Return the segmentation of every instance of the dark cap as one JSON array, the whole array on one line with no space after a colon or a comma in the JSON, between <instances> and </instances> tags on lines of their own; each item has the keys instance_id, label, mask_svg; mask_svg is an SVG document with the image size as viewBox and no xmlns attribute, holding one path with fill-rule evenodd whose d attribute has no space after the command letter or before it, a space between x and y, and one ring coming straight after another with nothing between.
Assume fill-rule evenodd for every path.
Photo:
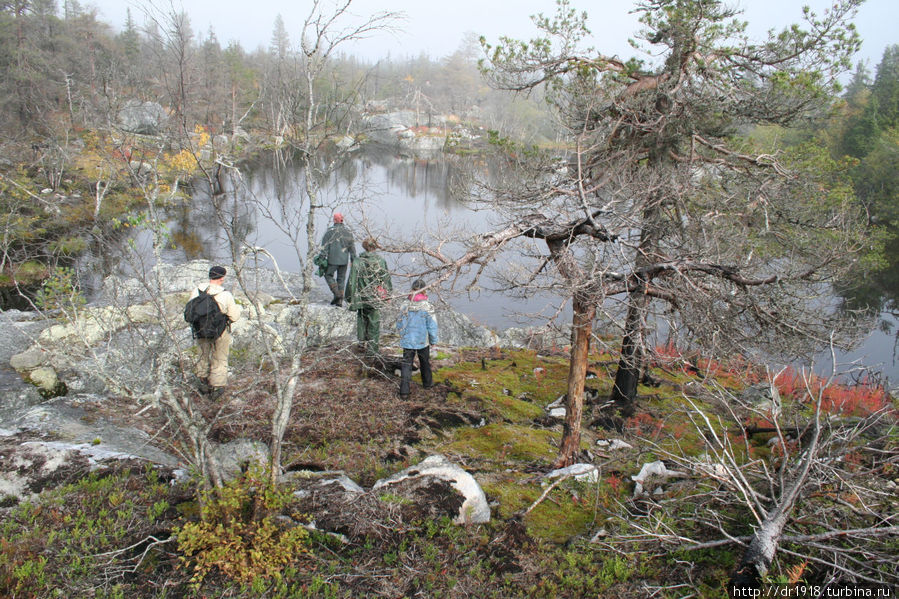
<instances>
[{"instance_id":1,"label":"dark cap","mask_svg":"<svg viewBox=\"0 0 899 599\"><path fill-rule=\"evenodd\" d=\"M415 280L412 284L411 289L414 291L421 289L425 287L425 282L421 279L420 278Z\"/></svg>"},{"instance_id":2,"label":"dark cap","mask_svg":"<svg viewBox=\"0 0 899 599\"><path fill-rule=\"evenodd\" d=\"M217 265L211 267L209 271L209 279L214 280L222 278L227 274L225 267Z\"/></svg>"}]
</instances>

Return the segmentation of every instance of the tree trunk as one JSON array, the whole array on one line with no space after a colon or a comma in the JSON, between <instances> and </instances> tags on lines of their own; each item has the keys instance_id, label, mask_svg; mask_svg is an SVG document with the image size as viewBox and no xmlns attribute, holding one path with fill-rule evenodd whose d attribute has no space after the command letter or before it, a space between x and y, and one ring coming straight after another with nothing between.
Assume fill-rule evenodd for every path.
<instances>
[{"instance_id":1,"label":"tree trunk","mask_svg":"<svg viewBox=\"0 0 899 599\"><path fill-rule=\"evenodd\" d=\"M585 382L589 349L593 323L596 313L596 307L594 303L575 296L573 303L573 321L574 337L570 354L570 364L567 384L566 417L559 455L555 464L556 469L576 463L580 447L580 436Z\"/></svg>"},{"instance_id":2,"label":"tree trunk","mask_svg":"<svg viewBox=\"0 0 899 599\"><path fill-rule=\"evenodd\" d=\"M760 589L762 579L767 573L772 563L785 525L787 521L786 513L780 512L777 518L766 520L754 535L730 581L730 588L751 589Z\"/></svg>"},{"instance_id":3,"label":"tree trunk","mask_svg":"<svg viewBox=\"0 0 899 599\"><path fill-rule=\"evenodd\" d=\"M823 390L818 395L815 411L815 419L812 435L807 448L803 455L803 461L798 473L773 509L764 519L754 535L730 581L730 591L735 588L746 589L755 589L759 588L775 557L779 542L794 506L798 500L809 476L812 466L817 461L821 429L820 416ZM731 596L737 596L732 591Z\"/></svg>"},{"instance_id":4,"label":"tree trunk","mask_svg":"<svg viewBox=\"0 0 899 599\"><path fill-rule=\"evenodd\" d=\"M634 415L637 392L637 387L642 375L644 358L643 337L645 313L648 305L648 298L641 293L631 294L631 301L629 306L625 324L625 332L622 342L620 357L610 398L618 408L622 417L627 418Z\"/></svg>"}]
</instances>

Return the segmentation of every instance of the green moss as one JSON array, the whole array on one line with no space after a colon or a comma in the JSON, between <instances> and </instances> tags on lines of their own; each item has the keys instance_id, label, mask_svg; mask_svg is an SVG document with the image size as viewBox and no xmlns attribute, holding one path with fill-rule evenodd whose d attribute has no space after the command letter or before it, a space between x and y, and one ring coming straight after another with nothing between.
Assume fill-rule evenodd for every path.
<instances>
[{"instance_id":1,"label":"green moss","mask_svg":"<svg viewBox=\"0 0 899 599\"><path fill-rule=\"evenodd\" d=\"M436 376L447 383L462 399L480 402L482 408L494 418L519 423L529 422L543 414L543 408L557 398L564 391L568 368L567 361L559 358L544 358L529 350L496 353L494 357L462 362L439 370Z\"/></svg>"},{"instance_id":2,"label":"green moss","mask_svg":"<svg viewBox=\"0 0 899 599\"><path fill-rule=\"evenodd\" d=\"M596 508L601 502L596 501L598 493L603 494L608 491L607 487L593 483L584 483L569 479L550 492L550 496L538 505L524 517L524 524L529 535L535 539L558 543L564 543L574 537L587 534L592 530L597 518ZM498 503L497 516L504 520L523 512L536 502L545 490L545 486L530 476L519 473L509 475L484 483L483 487L488 496Z\"/></svg>"},{"instance_id":3,"label":"green moss","mask_svg":"<svg viewBox=\"0 0 899 599\"><path fill-rule=\"evenodd\" d=\"M558 434L547 430L541 430L513 424L492 424L479 428L465 428L456 430L453 438L448 444L441 447L441 451L457 453L474 458L500 462L511 460L527 462L549 462L557 453Z\"/></svg>"},{"instance_id":4,"label":"green moss","mask_svg":"<svg viewBox=\"0 0 899 599\"><path fill-rule=\"evenodd\" d=\"M494 414L503 420L522 423L534 420L544 414L544 410L539 406L528 402L503 395L483 398L483 404L487 411Z\"/></svg>"}]
</instances>

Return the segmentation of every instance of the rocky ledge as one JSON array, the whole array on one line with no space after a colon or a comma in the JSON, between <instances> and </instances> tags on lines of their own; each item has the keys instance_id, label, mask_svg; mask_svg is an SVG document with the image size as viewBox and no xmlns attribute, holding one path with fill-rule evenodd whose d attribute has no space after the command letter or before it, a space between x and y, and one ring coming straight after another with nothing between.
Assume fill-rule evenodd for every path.
<instances>
[{"instance_id":1,"label":"rocky ledge","mask_svg":"<svg viewBox=\"0 0 899 599\"><path fill-rule=\"evenodd\" d=\"M134 460L178 471L185 464L145 431L96 416L113 396L134 398L137 414L152 405L157 366L160 361L192 363L194 344L182 310L194 286L204 280L210 263L199 260L188 264L156 268L145 281L116 277L106 279L100 299L72 314L45 314L15 311L0 312L0 437L5 466L0 471L0 496L21 498L39 491L61 472L69 480L74 472L91 470L113 462ZM266 270L244 271L245 288L233 285L235 297L244 308L244 318L233 326L232 362L257 362L269 347L286 354L312 346L350 346L355 340L355 313L328 305L323 292L315 290L304 304L296 300L300 287L299 278ZM546 333L513 328L501 334L476 324L463 314L443 308L437 312L442 347L525 347L546 341ZM475 481L453 466L436 458L425 477L454 499L447 503L458 522L489 519L489 510ZM264 458L266 450L261 444L243 440L241 447L221 447L225 468L236 472L241 461ZM382 347L386 354L398 353L395 334L396 302L387 302L382 317ZM422 474L421 468L414 477L408 472L381 485L424 497L419 487L410 481Z\"/></svg>"}]
</instances>

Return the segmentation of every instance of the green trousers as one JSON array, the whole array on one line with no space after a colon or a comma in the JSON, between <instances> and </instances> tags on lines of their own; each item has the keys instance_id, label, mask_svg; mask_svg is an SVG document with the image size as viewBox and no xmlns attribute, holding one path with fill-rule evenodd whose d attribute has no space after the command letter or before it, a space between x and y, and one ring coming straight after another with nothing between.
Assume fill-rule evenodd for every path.
<instances>
[{"instance_id":1,"label":"green trousers","mask_svg":"<svg viewBox=\"0 0 899 599\"><path fill-rule=\"evenodd\" d=\"M357 339L361 342L365 344L365 350L367 355L377 355L379 351L380 319L380 311L376 308L368 305L364 305L361 309L357 310Z\"/></svg>"}]
</instances>

